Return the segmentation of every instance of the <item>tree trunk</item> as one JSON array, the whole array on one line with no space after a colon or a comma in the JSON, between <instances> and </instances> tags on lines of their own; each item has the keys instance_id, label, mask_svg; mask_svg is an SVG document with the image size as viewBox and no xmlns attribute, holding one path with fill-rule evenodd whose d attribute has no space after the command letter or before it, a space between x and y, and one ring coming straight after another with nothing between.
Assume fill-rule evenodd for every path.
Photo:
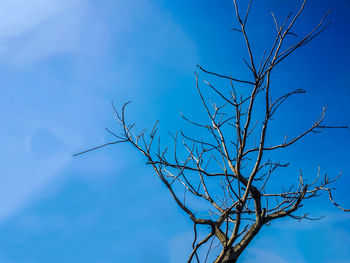
<instances>
[{"instance_id":1,"label":"tree trunk","mask_svg":"<svg viewBox=\"0 0 350 263\"><path fill-rule=\"evenodd\" d=\"M265 219L259 218L259 219L246 233L240 242L236 245L230 248L225 251L222 251L221 253L215 261L214 263L236 263L239 257L252 240L260 230L264 223ZM262 216L263 217L265 213L265 211L264 210ZM224 255L223 257L221 256Z\"/></svg>"},{"instance_id":2,"label":"tree trunk","mask_svg":"<svg viewBox=\"0 0 350 263\"><path fill-rule=\"evenodd\" d=\"M229 250L226 254L222 261L222 263L233 263L237 262L238 257L236 257L236 255L232 252L228 252L232 250Z\"/></svg>"},{"instance_id":3,"label":"tree trunk","mask_svg":"<svg viewBox=\"0 0 350 263\"><path fill-rule=\"evenodd\" d=\"M234 252L233 248L232 248L228 250L227 250L224 257L220 260L216 259L215 262L216 263L233 263L237 262L238 256L240 256L235 253ZM221 256L217 257L220 258L220 257Z\"/></svg>"}]
</instances>

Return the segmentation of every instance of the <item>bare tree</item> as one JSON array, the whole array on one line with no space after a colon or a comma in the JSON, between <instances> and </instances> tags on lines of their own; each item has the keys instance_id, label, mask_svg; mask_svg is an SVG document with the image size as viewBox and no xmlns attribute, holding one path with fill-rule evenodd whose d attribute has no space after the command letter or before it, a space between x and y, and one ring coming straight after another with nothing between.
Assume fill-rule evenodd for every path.
<instances>
[{"instance_id":1,"label":"bare tree","mask_svg":"<svg viewBox=\"0 0 350 263\"><path fill-rule=\"evenodd\" d=\"M291 96L306 92L302 89L296 89L276 98L271 97L271 74L281 62L299 48L307 44L328 27L326 20L328 13L324 15L318 24L304 36L293 42L296 37L293 27L304 9L306 0L295 15L289 14L281 24L271 12L276 28L276 35L272 45L259 60L253 54L246 27L251 1L243 15L239 12L238 1L233 0L237 20L240 27L232 29L242 34L248 53L248 59L242 59L253 75L251 79L244 79L216 73L198 66L201 73L227 80L230 84L229 89L221 90L205 80L204 85L216 95L211 97L210 101L216 100L215 104L208 101L203 92L196 72L196 87L204 110L208 117L208 123L200 123L181 115L186 122L202 130L201 137L192 137L181 131L171 135L173 143L163 148L157 135L157 122L150 131L144 130L139 133L135 131L135 124L127 121L125 116L126 102L120 112L113 106L117 118L122 130L120 135L108 130L117 140L111 142L77 154L77 155L109 145L120 143L128 143L145 156L147 161L164 184L177 204L193 221L194 231L193 252L189 255L188 262L201 261L197 252L205 243L208 251L202 262L206 261L212 247L213 240L218 240L222 251L213 262L236 262L239 257L263 226L278 218L289 217L296 220L313 219L306 214L295 214L305 200L318 197L323 191L328 194L331 202L343 211L350 211L341 207L333 200L331 184L337 180L341 173L336 177L321 176L319 171L312 182L306 184L301 171L297 176L297 185L285 185L280 192L269 192L267 186L270 182L271 174L284 167L288 167L288 163L269 160L269 152L283 148L287 148L311 133L318 132L328 128L347 128L342 126L328 126L323 124L327 107L322 108L320 115L310 127L291 139L284 138L280 144L268 145L266 137L269 132L269 125L281 105ZM203 201L207 204L206 212L198 212L193 201L186 201L186 194ZM264 102L263 116L260 120L261 110L257 116L257 103L258 98ZM203 240L199 240L198 230L209 231ZM208 228L198 228L204 225Z\"/></svg>"}]
</instances>

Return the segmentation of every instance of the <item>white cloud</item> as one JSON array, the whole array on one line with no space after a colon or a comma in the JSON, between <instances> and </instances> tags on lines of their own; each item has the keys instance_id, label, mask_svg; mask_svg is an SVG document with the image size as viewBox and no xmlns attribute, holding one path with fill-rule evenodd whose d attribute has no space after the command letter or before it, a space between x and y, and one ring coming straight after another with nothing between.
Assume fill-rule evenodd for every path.
<instances>
[{"instance_id":1,"label":"white cloud","mask_svg":"<svg viewBox=\"0 0 350 263\"><path fill-rule=\"evenodd\" d=\"M0 212L0 220L4 220L7 217L15 212L25 203L32 200L34 196L33 193L37 193L43 186L53 178L59 170L67 161L67 155L62 154L44 159L37 159L30 153L25 153L21 151L17 151L18 156L16 155L6 156L0 155L1 159L6 161L5 169L0 169L2 183L1 187Z\"/></svg>"},{"instance_id":2,"label":"white cloud","mask_svg":"<svg viewBox=\"0 0 350 263\"><path fill-rule=\"evenodd\" d=\"M0 75L4 76L0 81L2 111L0 115L0 144L1 148L0 159L4 165L0 166L0 221L8 218L36 198L41 191L68 167L76 173L100 174L95 169L101 169L96 163L104 167L103 174L116 168L113 161L106 155L90 158L80 158L72 165L71 153L104 142L104 128L111 115L110 101L115 93L122 94L121 89L129 92L136 89L131 84L137 71L139 79L145 78L135 64L142 56L144 62L153 57L159 65L166 62L166 54L177 52L188 51L183 57L188 58L193 47L188 47L191 42L171 18L145 0L137 2L127 1L114 2L116 14L108 10L108 0L105 6L84 0L0 0ZM62 68L63 63L58 66L50 60L61 56L69 61L69 68ZM148 28L155 34L150 40L144 31L144 27L149 21L153 27ZM111 84L104 71L111 72L111 66L117 73ZM127 54L128 61L124 59L113 61L120 55ZM115 91L115 79L118 79L119 91ZM113 22L107 21L105 15L112 15ZM168 39L171 35L179 42L174 43ZM102 97L104 91L108 94L106 98ZM139 45L136 41L143 41L143 45ZM112 31L113 37L108 36Z\"/></svg>"},{"instance_id":3,"label":"white cloud","mask_svg":"<svg viewBox=\"0 0 350 263\"><path fill-rule=\"evenodd\" d=\"M68 8L71 8L80 3L83 0L2 0L0 3L0 17L1 21L0 26L0 35L2 40L4 40L18 36L24 34L38 26L41 23L53 16L58 14Z\"/></svg>"},{"instance_id":4,"label":"white cloud","mask_svg":"<svg viewBox=\"0 0 350 263\"><path fill-rule=\"evenodd\" d=\"M6 114L0 114L0 122L4 124L0 131L0 144L1 148L0 157L2 164L0 168L0 221L4 220L41 195L46 185L62 174L62 170L72 161L72 154L82 148L82 144L86 147L87 137L94 138L100 143L103 136L103 121L86 123L87 120L78 120L76 114L72 113L75 105L71 103L60 103L67 113L60 116L56 113L63 109L52 107L44 107L39 104L37 109L32 109L28 102L9 96L10 104L0 98L0 104L6 106ZM88 168L98 174L97 167L91 169L96 161L105 167L98 172L113 168L109 159L104 155L95 157L93 161L87 158L87 163L80 160L75 160L76 165L75 169L85 173ZM93 116L101 103L98 99L88 100L84 96L84 102L80 104L81 109L88 115ZM29 100L33 99L25 93L19 96L27 96ZM101 133L96 134L99 126Z\"/></svg>"},{"instance_id":5,"label":"white cloud","mask_svg":"<svg viewBox=\"0 0 350 263\"><path fill-rule=\"evenodd\" d=\"M26 0L6 0L0 2L0 58L1 64L16 66L21 67L55 54L64 52L68 52L79 48L79 27L82 22L84 15L83 0Z\"/></svg>"},{"instance_id":6,"label":"white cloud","mask_svg":"<svg viewBox=\"0 0 350 263\"><path fill-rule=\"evenodd\" d=\"M0 221L4 220L18 211L40 195L45 186L52 182L70 162L72 153L78 150L84 142L84 137L89 136L99 127L103 129L102 119L97 122L92 118L88 121L87 115L93 116L97 110L101 110L101 100L92 96L90 91L71 88L75 86L70 81L51 73L43 72L41 66L37 67L37 62L49 62L44 67L49 68L50 58L67 53L71 55L78 53L83 45L80 41L84 27L88 27L89 16L93 15L87 0L1 0L0 5L0 70L0 88L1 92L0 103L3 109L0 115L0 121L3 125L0 129L1 162L0 171ZM77 105L86 114L86 118L78 116L80 112L76 110Z\"/></svg>"}]
</instances>

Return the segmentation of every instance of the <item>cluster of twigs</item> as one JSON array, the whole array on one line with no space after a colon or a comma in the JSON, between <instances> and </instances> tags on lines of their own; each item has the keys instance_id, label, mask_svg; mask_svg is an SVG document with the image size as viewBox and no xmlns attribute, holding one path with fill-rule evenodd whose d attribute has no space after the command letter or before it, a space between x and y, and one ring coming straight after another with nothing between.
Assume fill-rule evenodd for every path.
<instances>
[{"instance_id":1,"label":"cluster of twigs","mask_svg":"<svg viewBox=\"0 0 350 263\"><path fill-rule=\"evenodd\" d=\"M234 0L236 15L240 28L234 30L241 33L245 41L249 59L244 61L253 75L251 81L209 71L198 65L199 71L230 81L230 91L222 92L208 81L204 84L220 98L221 104L211 104L205 97L196 73L196 87L204 109L208 117L208 124L199 123L181 115L184 120L202 130L206 137L191 137L181 132L172 136L174 146L163 148L157 135L157 122L149 132L135 133L134 124L129 124L125 117L126 103L119 112L113 105L115 114L122 128L120 135L108 130L117 140L80 153L83 153L109 145L125 142L131 144L147 158L147 164L151 165L158 176L167 188L177 204L193 220L195 237L193 244L193 250L189 257L188 263L195 259L199 262L198 249L206 243L210 243L208 254L214 239L218 240L223 249L214 262L235 262L243 251L263 226L278 218L289 217L299 220L304 219L311 219L308 214L296 215L295 213L302 205L303 200L319 196L323 192L327 192L332 203L345 212L350 210L341 207L333 200L331 184L336 181L338 177L331 179L327 175L321 176L319 170L314 181L309 184L305 183L302 173L299 174L298 184L280 192L268 192L267 188L271 175L280 168L287 167L288 163L273 162L265 157L268 152L288 147L302 139L307 134L329 128L344 128L323 125L326 107L323 108L321 114L310 127L291 139L285 138L279 145L266 145L266 135L272 118L279 108L289 97L306 92L302 89L297 89L277 98L272 98L270 81L272 71L293 52L311 41L330 25L324 23L329 13L326 13L317 26L299 40L287 47L283 45L288 36L294 37L293 27L305 7L306 0L295 15L289 14L282 23L278 23L272 12L276 27L276 36L272 46L257 64L254 57L246 29L246 25L251 4L250 0L245 16L241 16L236 0ZM183 196L183 189L188 194L205 201L210 208L206 214L199 216ZM254 112L258 95L264 99L264 118L253 124ZM203 240L198 240L197 231L198 225L207 225L210 230ZM235 85L243 85L245 90L251 92L245 97ZM257 137L258 142L255 146L248 141L253 136Z\"/></svg>"}]
</instances>

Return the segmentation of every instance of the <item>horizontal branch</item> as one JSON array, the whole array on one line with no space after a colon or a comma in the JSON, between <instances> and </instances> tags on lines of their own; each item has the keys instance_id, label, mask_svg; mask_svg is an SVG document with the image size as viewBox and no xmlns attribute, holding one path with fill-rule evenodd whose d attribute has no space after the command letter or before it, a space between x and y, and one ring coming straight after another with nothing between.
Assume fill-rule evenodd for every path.
<instances>
[{"instance_id":1,"label":"horizontal branch","mask_svg":"<svg viewBox=\"0 0 350 263\"><path fill-rule=\"evenodd\" d=\"M205 70L204 68L198 65L196 65L199 69L206 73L217 76L218 77L219 77L231 80L237 82L249 84L254 85L256 84L250 81L242 80L235 78L224 75L223 75L216 73Z\"/></svg>"}]
</instances>

